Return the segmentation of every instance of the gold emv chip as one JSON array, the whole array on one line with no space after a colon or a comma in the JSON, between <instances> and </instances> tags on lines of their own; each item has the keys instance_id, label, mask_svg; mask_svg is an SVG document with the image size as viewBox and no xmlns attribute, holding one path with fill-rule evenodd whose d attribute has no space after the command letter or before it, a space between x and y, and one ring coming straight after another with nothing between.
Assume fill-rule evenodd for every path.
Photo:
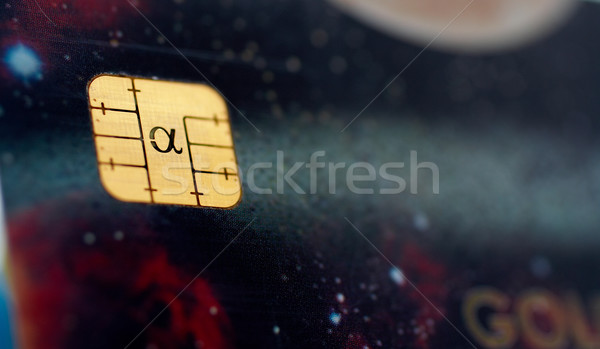
<instances>
[{"instance_id":1,"label":"gold emv chip","mask_svg":"<svg viewBox=\"0 0 600 349\"><path fill-rule=\"evenodd\" d=\"M101 182L106 190L114 197L121 201L223 208L231 208L241 200L241 186L226 103L218 92L206 85L156 80L124 76L100 75L92 79L87 87Z\"/></svg>"}]
</instances>

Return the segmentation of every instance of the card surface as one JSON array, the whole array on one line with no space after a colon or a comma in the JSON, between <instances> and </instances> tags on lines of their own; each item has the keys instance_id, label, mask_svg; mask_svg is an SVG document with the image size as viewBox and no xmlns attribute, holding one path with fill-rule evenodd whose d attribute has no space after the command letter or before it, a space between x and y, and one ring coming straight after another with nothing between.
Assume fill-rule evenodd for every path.
<instances>
[{"instance_id":1,"label":"card surface","mask_svg":"<svg viewBox=\"0 0 600 349\"><path fill-rule=\"evenodd\" d=\"M89 104L93 125L98 167L103 186L113 196L121 201L223 208L230 208L236 205L241 197L241 189L226 103L219 93L207 85L156 80L125 76L99 75L90 80L88 90Z\"/></svg>"}]
</instances>

